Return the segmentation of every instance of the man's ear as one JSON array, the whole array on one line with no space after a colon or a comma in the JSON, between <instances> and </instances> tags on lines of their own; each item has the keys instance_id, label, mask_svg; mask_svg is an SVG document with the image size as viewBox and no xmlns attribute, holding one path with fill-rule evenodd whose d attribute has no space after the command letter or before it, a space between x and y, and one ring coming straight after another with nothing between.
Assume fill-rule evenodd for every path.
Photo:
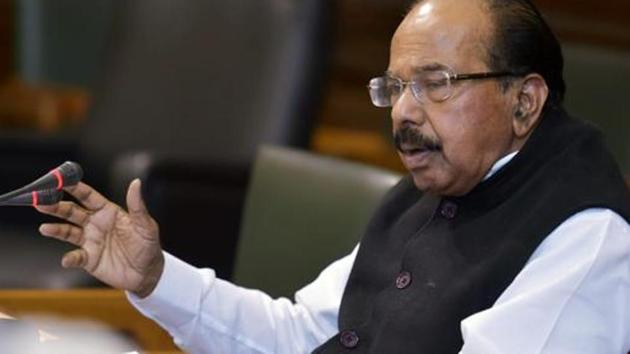
<instances>
[{"instance_id":1,"label":"man's ear","mask_svg":"<svg viewBox=\"0 0 630 354\"><path fill-rule=\"evenodd\" d=\"M513 129L516 136L520 138L526 137L533 129L539 121L545 103L548 96L548 87L543 77L538 74L533 73L526 76L517 84L517 103L514 108Z\"/></svg>"}]
</instances>

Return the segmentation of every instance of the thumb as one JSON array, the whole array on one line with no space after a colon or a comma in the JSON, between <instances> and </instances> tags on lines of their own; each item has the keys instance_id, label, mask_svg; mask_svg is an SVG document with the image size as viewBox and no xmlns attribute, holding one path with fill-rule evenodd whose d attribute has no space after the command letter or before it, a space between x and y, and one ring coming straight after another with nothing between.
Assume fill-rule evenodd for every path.
<instances>
[{"instance_id":1,"label":"thumb","mask_svg":"<svg viewBox=\"0 0 630 354\"><path fill-rule=\"evenodd\" d=\"M141 193L141 180L137 178L130 183L128 190L126 198L127 206L128 211L132 219L133 219L137 222L145 223L150 217L143 199Z\"/></svg>"},{"instance_id":2,"label":"thumb","mask_svg":"<svg viewBox=\"0 0 630 354\"><path fill-rule=\"evenodd\" d=\"M65 268L78 268L85 267L88 262L88 255L86 251L82 249L75 249L65 254L62 259L62 266Z\"/></svg>"}]
</instances>

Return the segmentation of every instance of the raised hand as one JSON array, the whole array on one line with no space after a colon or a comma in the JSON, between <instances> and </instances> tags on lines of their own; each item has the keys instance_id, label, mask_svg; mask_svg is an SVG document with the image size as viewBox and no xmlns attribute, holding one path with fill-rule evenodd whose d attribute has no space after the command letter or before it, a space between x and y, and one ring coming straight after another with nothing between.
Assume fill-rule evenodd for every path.
<instances>
[{"instance_id":1,"label":"raised hand","mask_svg":"<svg viewBox=\"0 0 630 354\"><path fill-rule=\"evenodd\" d=\"M65 201L49 206L37 206L40 212L64 219L68 223L56 223L42 224L39 230L42 235L55 238L80 247L65 254L62 259L62 266L82 268L98 279L114 287L130 291L141 297L145 297L153 291L163 271L164 260L160 245L158 224L148 213L140 193L141 181L137 179L130 184L127 194L127 211L108 200L84 182L64 189L76 198L79 204L69 201Z\"/></svg>"}]
</instances>

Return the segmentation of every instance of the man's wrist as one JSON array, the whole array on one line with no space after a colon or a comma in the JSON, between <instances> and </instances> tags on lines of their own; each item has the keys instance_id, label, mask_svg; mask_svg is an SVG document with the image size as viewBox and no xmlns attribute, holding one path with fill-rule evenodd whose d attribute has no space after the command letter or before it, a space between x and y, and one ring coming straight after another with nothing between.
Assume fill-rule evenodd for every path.
<instances>
[{"instance_id":1,"label":"man's wrist","mask_svg":"<svg viewBox=\"0 0 630 354\"><path fill-rule=\"evenodd\" d=\"M164 271L165 262L163 253L159 252L155 262L149 269L138 289L132 292L134 295L141 299L145 298L151 294L155 290Z\"/></svg>"}]
</instances>

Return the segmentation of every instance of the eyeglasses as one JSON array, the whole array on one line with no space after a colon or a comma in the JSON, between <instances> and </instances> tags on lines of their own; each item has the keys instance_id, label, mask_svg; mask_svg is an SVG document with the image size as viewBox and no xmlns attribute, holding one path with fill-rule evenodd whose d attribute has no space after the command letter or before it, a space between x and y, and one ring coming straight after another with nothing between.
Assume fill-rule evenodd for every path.
<instances>
[{"instance_id":1,"label":"eyeglasses","mask_svg":"<svg viewBox=\"0 0 630 354\"><path fill-rule=\"evenodd\" d=\"M399 98L403 92L406 86L410 87L414 98L421 103L425 103L426 98L433 102L442 102L450 98L453 93L453 86L457 81L486 79L510 76L521 76L514 73L506 71L502 72L494 72L459 74L454 73L449 69L440 69L438 70L428 70L420 72L409 81L404 81L399 78L387 74L381 77L377 77L370 80L368 86L370 96L373 104L377 107L391 107Z\"/></svg>"}]
</instances>

